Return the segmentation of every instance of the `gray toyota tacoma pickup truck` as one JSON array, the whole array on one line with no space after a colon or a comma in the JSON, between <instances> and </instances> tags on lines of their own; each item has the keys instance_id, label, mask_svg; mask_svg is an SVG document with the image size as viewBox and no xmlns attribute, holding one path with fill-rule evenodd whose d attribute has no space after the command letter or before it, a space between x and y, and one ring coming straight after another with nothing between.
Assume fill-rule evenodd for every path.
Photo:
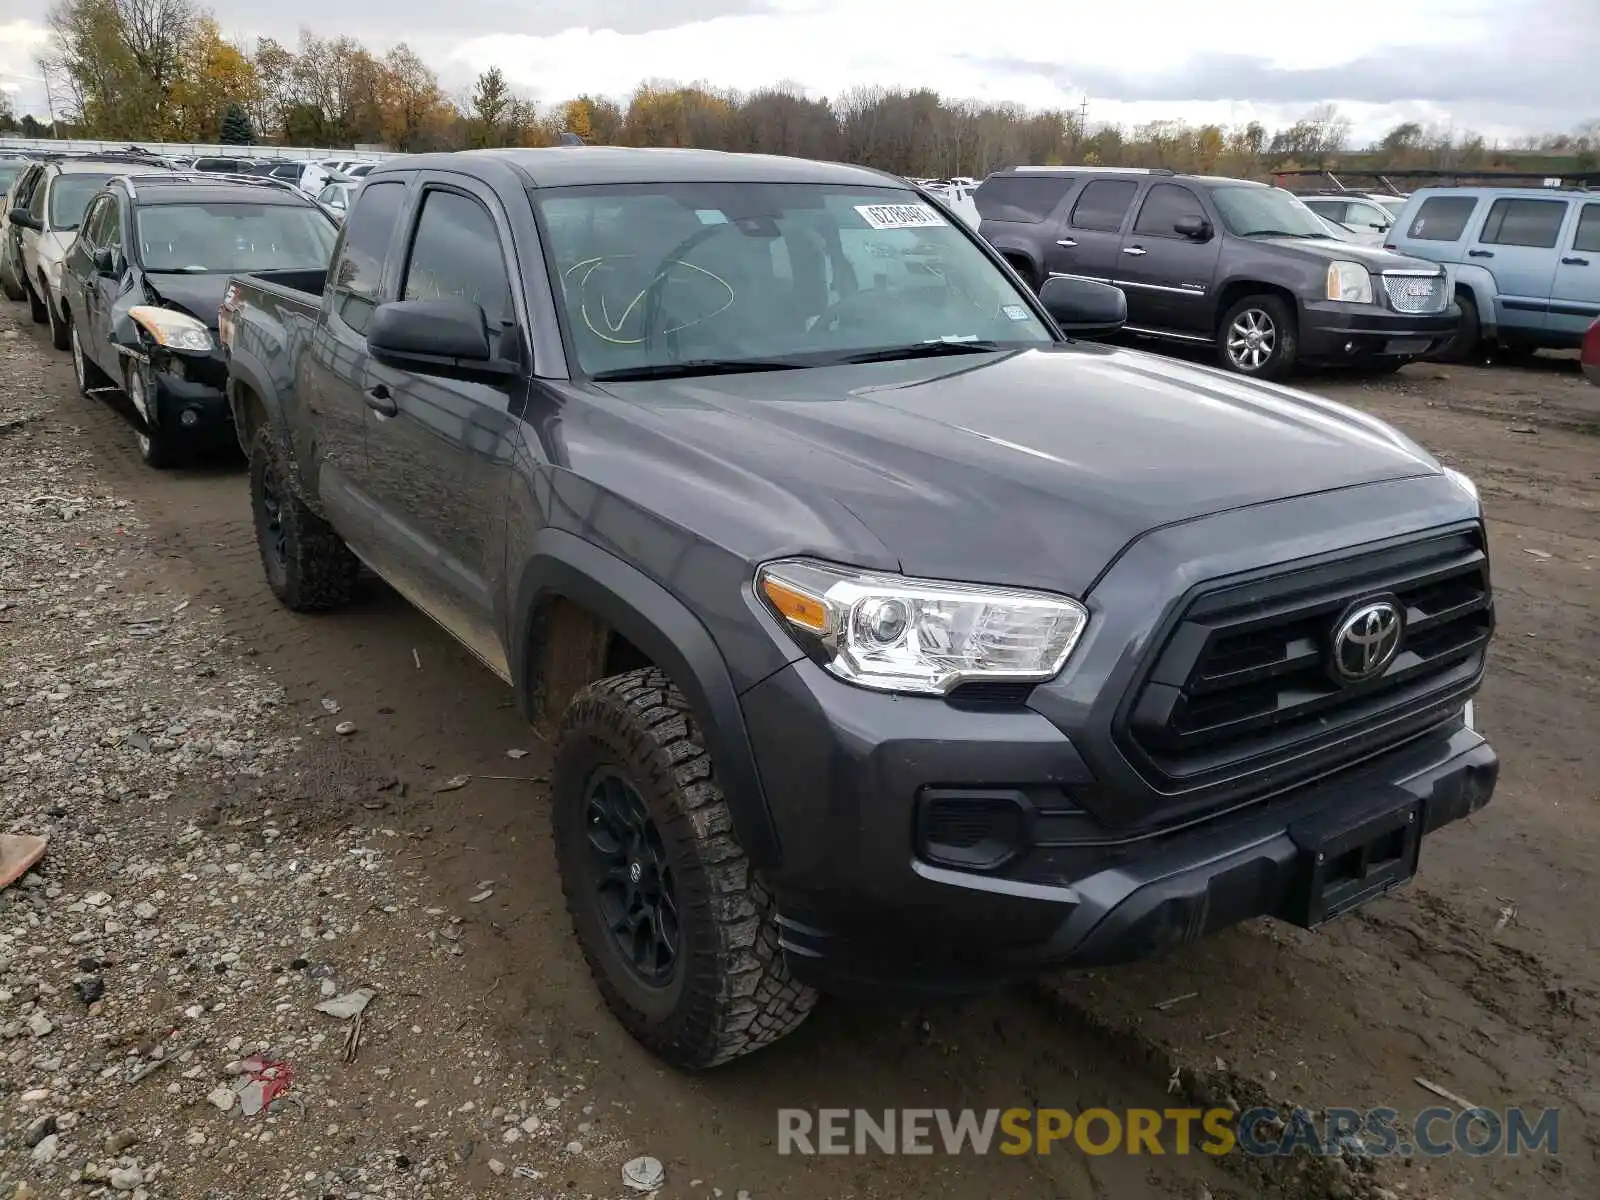
<instances>
[{"instance_id":1,"label":"gray toyota tacoma pickup truck","mask_svg":"<svg viewBox=\"0 0 1600 1200\"><path fill-rule=\"evenodd\" d=\"M556 730L552 798L557 858L577 938L607 1004L632 1033L671 1063L706 1068L771 1042L802 1022L818 994L981 990L1052 966L1136 960L1263 914L1314 928L1411 878L1425 835L1489 802L1498 762L1471 717L1494 623L1485 529L1474 486L1382 422L1313 396L1092 341L1125 319L1123 293L1100 282L1051 279L1037 293L943 205L898 178L859 167L707 152L584 147L409 156L375 168L358 193L326 271L235 278L219 322L266 577L288 607L325 610L350 598L364 562L506 679L529 718Z\"/></svg>"}]
</instances>

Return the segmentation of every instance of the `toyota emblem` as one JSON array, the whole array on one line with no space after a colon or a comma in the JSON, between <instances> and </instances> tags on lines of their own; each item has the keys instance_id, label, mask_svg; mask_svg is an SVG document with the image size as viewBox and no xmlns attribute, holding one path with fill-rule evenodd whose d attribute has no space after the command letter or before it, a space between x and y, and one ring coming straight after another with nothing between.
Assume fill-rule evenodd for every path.
<instances>
[{"instance_id":1,"label":"toyota emblem","mask_svg":"<svg viewBox=\"0 0 1600 1200\"><path fill-rule=\"evenodd\" d=\"M1376 678L1388 668L1400 649L1404 623L1400 607L1392 599L1377 599L1359 602L1349 608L1335 626L1332 642L1331 668L1336 680L1346 684L1356 684Z\"/></svg>"}]
</instances>

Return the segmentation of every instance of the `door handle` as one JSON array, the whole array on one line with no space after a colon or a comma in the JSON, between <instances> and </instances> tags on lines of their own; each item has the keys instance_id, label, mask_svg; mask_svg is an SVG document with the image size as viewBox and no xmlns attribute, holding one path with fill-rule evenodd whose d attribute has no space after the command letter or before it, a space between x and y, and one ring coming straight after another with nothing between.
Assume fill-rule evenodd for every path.
<instances>
[{"instance_id":1,"label":"door handle","mask_svg":"<svg viewBox=\"0 0 1600 1200\"><path fill-rule=\"evenodd\" d=\"M1070 248L1075 247L1079 244L1076 240L1067 238L1057 239L1056 244L1061 247Z\"/></svg>"},{"instance_id":2,"label":"door handle","mask_svg":"<svg viewBox=\"0 0 1600 1200\"><path fill-rule=\"evenodd\" d=\"M1468 250L1468 256L1478 258L1493 258L1495 254L1491 251L1476 249Z\"/></svg>"},{"instance_id":3,"label":"door handle","mask_svg":"<svg viewBox=\"0 0 1600 1200\"><path fill-rule=\"evenodd\" d=\"M398 405L386 384L379 383L365 390L363 396L365 403L372 409L381 415L391 417L398 414Z\"/></svg>"},{"instance_id":4,"label":"door handle","mask_svg":"<svg viewBox=\"0 0 1600 1200\"><path fill-rule=\"evenodd\" d=\"M1587 258L1576 256L1565 256L1560 260L1563 265L1584 266L1590 265Z\"/></svg>"},{"instance_id":5,"label":"door handle","mask_svg":"<svg viewBox=\"0 0 1600 1200\"><path fill-rule=\"evenodd\" d=\"M1146 249L1136 246L1122 248L1122 253L1127 255L1138 256L1142 256L1147 253Z\"/></svg>"}]
</instances>

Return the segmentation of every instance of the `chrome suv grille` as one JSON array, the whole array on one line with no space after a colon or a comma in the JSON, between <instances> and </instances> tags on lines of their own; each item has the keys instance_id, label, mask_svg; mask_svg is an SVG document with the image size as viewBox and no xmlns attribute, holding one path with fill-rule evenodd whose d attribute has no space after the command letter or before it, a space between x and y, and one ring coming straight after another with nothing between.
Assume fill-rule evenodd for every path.
<instances>
[{"instance_id":1,"label":"chrome suv grille","mask_svg":"<svg viewBox=\"0 0 1600 1200\"><path fill-rule=\"evenodd\" d=\"M1396 311L1406 313L1427 313L1442 312L1447 306L1447 297L1444 277L1440 275L1425 276L1387 273L1381 277L1391 307Z\"/></svg>"},{"instance_id":2,"label":"chrome suv grille","mask_svg":"<svg viewBox=\"0 0 1600 1200\"><path fill-rule=\"evenodd\" d=\"M1261 788L1316 774L1398 743L1449 715L1480 680L1494 623L1489 571L1481 526L1475 524L1444 534L1372 547L1359 554L1274 575L1225 582L1201 591L1191 602L1134 688L1118 722L1117 737L1136 769L1163 793L1185 793L1223 784L1244 785L1250 776L1270 771ZM1363 683L1340 682L1331 662L1337 628L1360 601L1390 599L1404 617L1399 647L1386 667Z\"/></svg>"}]
</instances>

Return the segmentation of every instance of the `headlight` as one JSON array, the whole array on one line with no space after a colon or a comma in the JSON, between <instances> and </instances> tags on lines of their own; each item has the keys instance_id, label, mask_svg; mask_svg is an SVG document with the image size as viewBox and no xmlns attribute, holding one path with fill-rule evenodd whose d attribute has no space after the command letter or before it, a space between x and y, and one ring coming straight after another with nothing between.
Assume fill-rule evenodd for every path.
<instances>
[{"instance_id":1,"label":"headlight","mask_svg":"<svg viewBox=\"0 0 1600 1200\"><path fill-rule=\"evenodd\" d=\"M1367 269L1358 263L1340 260L1329 263L1326 278L1326 299L1333 301L1359 303L1373 303L1373 293L1371 276Z\"/></svg>"},{"instance_id":2,"label":"headlight","mask_svg":"<svg viewBox=\"0 0 1600 1200\"><path fill-rule=\"evenodd\" d=\"M196 352L206 352L212 349L213 343L210 333L205 324L188 315L157 306L141 305L129 309L129 315L157 344L169 349Z\"/></svg>"},{"instance_id":3,"label":"headlight","mask_svg":"<svg viewBox=\"0 0 1600 1200\"><path fill-rule=\"evenodd\" d=\"M938 695L972 680L1040 682L1054 677L1065 664L1088 620L1086 609L1074 600L1046 593L871 574L809 560L790 559L766 564L757 573L757 591L808 650L839 678L876 690Z\"/></svg>"}]
</instances>

